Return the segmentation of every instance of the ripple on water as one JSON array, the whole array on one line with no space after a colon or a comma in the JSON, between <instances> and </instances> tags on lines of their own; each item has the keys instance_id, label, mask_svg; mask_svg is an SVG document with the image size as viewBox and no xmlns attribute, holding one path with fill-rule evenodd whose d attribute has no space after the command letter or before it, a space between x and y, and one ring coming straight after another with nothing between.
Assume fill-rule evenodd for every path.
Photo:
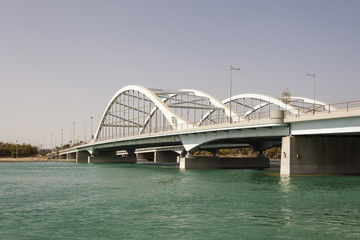
<instances>
[{"instance_id":1,"label":"ripple on water","mask_svg":"<svg viewBox=\"0 0 360 240\"><path fill-rule=\"evenodd\" d=\"M259 171L249 170L202 170L180 171L172 167L157 166L115 165L96 165L65 163L1 163L0 174L0 235L4 239L168 239L338 239L360 238L360 193L360 176L335 176L282 178Z\"/></svg>"}]
</instances>

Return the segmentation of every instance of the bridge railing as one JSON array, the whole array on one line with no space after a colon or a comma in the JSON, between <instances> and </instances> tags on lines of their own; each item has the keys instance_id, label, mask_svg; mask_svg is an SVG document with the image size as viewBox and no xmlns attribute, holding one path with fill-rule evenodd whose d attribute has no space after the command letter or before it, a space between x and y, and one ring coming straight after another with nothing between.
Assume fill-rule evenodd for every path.
<instances>
[{"instance_id":1,"label":"bridge railing","mask_svg":"<svg viewBox=\"0 0 360 240\"><path fill-rule=\"evenodd\" d=\"M136 131L130 131L121 133L121 136L109 136L98 141L106 141L116 139L126 138L138 136L143 136L162 133L169 132L187 130L194 129L198 129L211 127L215 127L226 124L230 124L230 117L220 117L220 116L215 119L209 120L199 123L199 121L194 122L190 122L183 124L179 124L175 126L168 125L159 127L152 126L141 133ZM287 119L316 115L332 114L344 112L353 112L357 110L360 112L360 100L355 101L351 101L332 104L324 105L316 105L312 107L304 108L300 108L296 110L284 110L284 118ZM233 116L233 124L242 123L248 123L250 124L260 120L271 119L271 110L260 109L244 117Z\"/></svg>"},{"instance_id":2,"label":"bridge railing","mask_svg":"<svg viewBox=\"0 0 360 240\"><path fill-rule=\"evenodd\" d=\"M152 126L152 127L140 133L131 131L121 133L121 136L114 137L110 136L106 138L102 138L99 142L111 140L116 139L126 138L138 136L148 136L154 134L164 133L169 132L186 130L197 129L212 127L217 127L225 124L232 124L247 123L251 124L253 122L257 122L264 119L270 119L270 111L263 111L259 112L254 112L245 117L239 117L232 116L234 120L230 123L230 117L220 117L216 118L216 122L204 121L200 125L198 121L194 122L190 122L183 124L178 124L175 126L168 125L166 126L156 127Z\"/></svg>"},{"instance_id":3,"label":"bridge railing","mask_svg":"<svg viewBox=\"0 0 360 240\"><path fill-rule=\"evenodd\" d=\"M360 108L360 100L356 100L358 101L352 101L339 103L328 105L331 106L333 109L338 110L342 110L347 112L358 109ZM331 108L329 108L329 113L331 110Z\"/></svg>"},{"instance_id":4,"label":"bridge railing","mask_svg":"<svg viewBox=\"0 0 360 240\"><path fill-rule=\"evenodd\" d=\"M328 114L344 112L348 112L359 111L360 109L360 100L355 100L357 101L352 101L336 103L332 104L324 105L316 105L308 108L298 109L296 114L293 113L288 110L285 111L285 118L294 118L304 116L323 114Z\"/></svg>"}]
</instances>

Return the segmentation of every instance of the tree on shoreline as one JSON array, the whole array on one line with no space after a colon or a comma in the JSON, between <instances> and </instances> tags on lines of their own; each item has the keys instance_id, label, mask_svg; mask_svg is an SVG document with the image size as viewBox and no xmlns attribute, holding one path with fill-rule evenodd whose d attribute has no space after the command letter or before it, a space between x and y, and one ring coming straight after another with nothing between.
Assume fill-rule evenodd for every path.
<instances>
[{"instance_id":1,"label":"tree on shoreline","mask_svg":"<svg viewBox=\"0 0 360 240\"><path fill-rule=\"evenodd\" d=\"M38 152L38 148L29 144L27 144L23 143L22 145L18 144L6 143L0 142L0 157L16 157L16 149L17 147L18 157L28 157L36 155Z\"/></svg>"}]
</instances>

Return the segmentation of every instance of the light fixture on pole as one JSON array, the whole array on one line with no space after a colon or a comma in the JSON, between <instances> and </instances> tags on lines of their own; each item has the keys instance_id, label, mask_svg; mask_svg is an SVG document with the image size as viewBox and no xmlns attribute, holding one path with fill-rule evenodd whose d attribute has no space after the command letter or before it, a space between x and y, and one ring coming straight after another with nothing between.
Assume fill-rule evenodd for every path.
<instances>
[{"instance_id":1,"label":"light fixture on pole","mask_svg":"<svg viewBox=\"0 0 360 240\"><path fill-rule=\"evenodd\" d=\"M314 100L313 105L313 115L315 112L315 82L316 74L314 73L312 74L307 74L305 75L313 77L314 81L313 92L313 96Z\"/></svg>"},{"instance_id":2,"label":"light fixture on pole","mask_svg":"<svg viewBox=\"0 0 360 240\"><path fill-rule=\"evenodd\" d=\"M229 105L230 111L230 118L229 122L232 123L232 71L235 70L241 71L240 70L242 69L238 68L235 68L230 65L230 95L229 99L230 99Z\"/></svg>"},{"instance_id":3,"label":"light fixture on pole","mask_svg":"<svg viewBox=\"0 0 360 240\"><path fill-rule=\"evenodd\" d=\"M90 119L91 117L91 131L90 129L91 132L90 134L91 138L92 141L93 137L93 118L91 115Z\"/></svg>"},{"instance_id":4,"label":"light fixture on pole","mask_svg":"<svg viewBox=\"0 0 360 240\"><path fill-rule=\"evenodd\" d=\"M18 140L16 140L16 161L18 158Z\"/></svg>"}]
</instances>

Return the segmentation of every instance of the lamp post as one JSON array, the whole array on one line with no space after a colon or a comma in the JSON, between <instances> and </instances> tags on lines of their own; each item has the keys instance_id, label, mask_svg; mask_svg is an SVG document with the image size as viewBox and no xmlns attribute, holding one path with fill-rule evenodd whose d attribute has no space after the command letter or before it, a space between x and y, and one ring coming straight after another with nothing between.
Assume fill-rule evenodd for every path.
<instances>
[{"instance_id":1,"label":"lamp post","mask_svg":"<svg viewBox=\"0 0 360 240\"><path fill-rule=\"evenodd\" d=\"M230 118L229 122L232 123L232 71L234 70L238 70L238 71L242 70L239 68L235 68L230 65L230 101L229 105L230 111Z\"/></svg>"},{"instance_id":2,"label":"lamp post","mask_svg":"<svg viewBox=\"0 0 360 240\"><path fill-rule=\"evenodd\" d=\"M16 161L18 158L18 140L16 140Z\"/></svg>"},{"instance_id":3,"label":"lamp post","mask_svg":"<svg viewBox=\"0 0 360 240\"><path fill-rule=\"evenodd\" d=\"M92 135L93 129L93 118L91 115L90 119L91 117L91 128L90 132L91 131L90 135L91 137L91 141L93 138L93 133Z\"/></svg>"},{"instance_id":4,"label":"lamp post","mask_svg":"<svg viewBox=\"0 0 360 240\"><path fill-rule=\"evenodd\" d=\"M313 77L314 82L313 91L313 96L314 100L313 105L313 115L315 112L315 82L316 74L314 73L312 74L307 74L305 75Z\"/></svg>"}]
</instances>

